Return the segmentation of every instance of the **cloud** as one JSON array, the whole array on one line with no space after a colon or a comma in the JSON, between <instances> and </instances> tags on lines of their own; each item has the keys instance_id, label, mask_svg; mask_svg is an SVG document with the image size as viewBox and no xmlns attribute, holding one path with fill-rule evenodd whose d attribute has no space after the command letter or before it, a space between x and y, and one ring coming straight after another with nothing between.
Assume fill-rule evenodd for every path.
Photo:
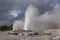
<instances>
[{"instance_id":1,"label":"cloud","mask_svg":"<svg viewBox=\"0 0 60 40\"><path fill-rule=\"evenodd\" d=\"M19 11L21 10L12 10L7 13L10 13L5 15L11 16L9 18L11 19L16 17L23 12Z\"/></svg>"},{"instance_id":2,"label":"cloud","mask_svg":"<svg viewBox=\"0 0 60 40\"><path fill-rule=\"evenodd\" d=\"M6 25L10 25L11 24L10 21L6 20L1 20L0 22L0 26Z\"/></svg>"},{"instance_id":3,"label":"cloud","mask_svg":"<svg viewBox=\"0 0 60 40\"><path fill-rule=\"evenodd\" d=\"M40 15L44 14L46 11L52 11L53 9L56 4L60 4L60 1L59 0L0 0L0 18L1 20L15 20L15 19L22 19L24 17L25 13L24 12L25 12L27 7L28 7L29 4L32 4L34 6L37 7L40 12L40 13L38 14L39 17ZM16 14L16 13L11 13L13 10L19 10L22 11L23 13L21 13L21 14L19 13L19 14ZM10 12L10 11L12 11ZM6 15L6 14L8 14ZM10 13L11 13L11 14ZM51 13L50 14L51 14Z\"/></svg>"},{"instance_id":4,"label":"cloud","mask_svg":"<svg viewBox=\"0 0 60 40\"><path fill-rule=\"evenodd\" d=\"M31 4L37 7L41 12L40 14L42 14L46 11L50 11L54 8L51 6L50 5L50 4L54 5L56 2L55 0L0 0L0 14L2 18L3 16L3 21L5 17L6 19L4 20L9 20L9 18L10 16L4 14L9 14L9 11L16 10L22 10L24 13L26 9L29 4ZM13 17L14 16L10 17L13 18ZM58 0L56 1L59 2ZM1 17L0 19L2 19ZM53 3L54 1L54 4ZM22 14L23 14L23 13L22 12ZM10 15L11 15L11 14L10 13Z\"/></svg>"}]
</instances>

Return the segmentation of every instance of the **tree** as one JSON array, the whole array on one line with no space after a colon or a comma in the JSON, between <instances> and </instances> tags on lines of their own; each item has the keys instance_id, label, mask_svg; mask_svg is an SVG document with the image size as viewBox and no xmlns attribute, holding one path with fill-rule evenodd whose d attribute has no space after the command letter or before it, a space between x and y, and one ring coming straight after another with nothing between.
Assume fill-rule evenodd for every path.
<instances>
[{"instance_id":1,"label":"tree","mask_svg":"<svg viewBox=\"0 0 60 40\"><path fill-rule=\"evenodd\" d=\"M0 31L5 31L12 30L12 26L14 25L8 25L10 26L5 25L4 26L0 26Z\"/></svg>"}]
</instances>

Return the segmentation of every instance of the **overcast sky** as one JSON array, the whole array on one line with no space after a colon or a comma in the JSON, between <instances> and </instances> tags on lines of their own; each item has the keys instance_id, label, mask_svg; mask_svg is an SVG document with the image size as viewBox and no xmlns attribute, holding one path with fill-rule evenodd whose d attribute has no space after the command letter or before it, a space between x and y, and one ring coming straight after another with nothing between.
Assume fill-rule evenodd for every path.
<instances>
[{"instance_id":1,"label":"overcast sky","mask_svg":"<svg viewBox=\"0 0 60 40\"><path fill-rule=\"evenodd\" d=\"M0 25L10 24L13 23L14 20L19 20L24 18L26 7L27 9L28 5L32 4L33 5L38 8L41 13L40 12L39 16L42 15L47 11L52 11L55 5L58 4L60 5L60 0L0 0Z\"/></svg>"}]
</instances>

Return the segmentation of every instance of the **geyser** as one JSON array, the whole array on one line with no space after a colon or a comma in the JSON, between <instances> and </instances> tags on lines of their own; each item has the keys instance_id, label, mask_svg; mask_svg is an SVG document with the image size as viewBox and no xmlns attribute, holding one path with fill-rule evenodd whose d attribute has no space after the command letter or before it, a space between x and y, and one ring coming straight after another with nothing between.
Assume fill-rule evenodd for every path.
<instances>
[{"instance_id":1,"label":"geyser","mask_svg":"<svg viewBox=\"0 0 60 40\"><path fill-rule=\"evenodd\" d=\"M25 21L24 30L30 30L34 32L40 32L46 29L51 28L60 28L60 10L59 12L60 8L60 5L56 4L52 11L47 11L42 15L39 16L38 14L41 12L38 10L39 9L32 5L29 5L25 13Z\"/></svg>"},{"instance_id":2,"label":"geyser","mask_svg":"<svg viewBox=\"0 0 60 40\"><path fill-rule=\"evenodd\" d=\"M36 18L37 14L37 11L39 13L37 8L31 5L30 4L25 13L25 21L24 30L33 30L34 29L33 24L32 22L38 19Z\"/></svg>"},{"instance_id":3,"label":"geyser","mask_svg":"<svg viewBox=\"0 0 60 40\"><path fill-rule=\"evenodd\" d=\"M32 26L31 20L32 21L34 17L35 15L36 17L36 13L35 13L37 9L38 8L35 8L31 5L27 8L25 16L25 21L24 30L28 30L33 28L31 28Z\"/></svg>"},{"instance_id":4,"label":"geyser","mask_svg":"<svg viewBox=\"0 0 60 40\"><path fill-rule=\"evenodd\" d=\"M25 21L24 30L32 30L34 32L38 32L39 30L39 32L45 28L47 27L42 27L41 28L40 23L38 19L39 18L38 14L40 13L38 9L39 8L37 8L34 6L33 5L29 5L25 13Z\"/></svg>"}]
</instances>

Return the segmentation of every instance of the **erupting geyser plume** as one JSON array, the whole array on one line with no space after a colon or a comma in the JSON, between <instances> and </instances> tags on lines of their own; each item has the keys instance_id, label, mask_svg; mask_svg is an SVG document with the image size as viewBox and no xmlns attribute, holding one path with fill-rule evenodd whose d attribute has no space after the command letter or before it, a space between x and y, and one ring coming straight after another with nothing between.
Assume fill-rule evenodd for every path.
<instances>
[{"instance_id":1,"label":"erupting geyser plume","mask_svg":"<svg viewBox=\"0 0 60 40\"><path fill-rule=\"evenodd\" d=\"M44 23L43 20L39 20L40 16L37 15L41 13L40 12L37 7L33 6L34 5L29 5L26 11L25 16L25 21L24 30L30 30L34 32L40 32L48 27L47 26L46 23L48 22ZM45 16L43 14L43 16L41 18ZM45 18L44 17L44 19L45 19ZM41 23L41 21L42 21L42 22ZM44 27L45 26L47 27Z\"/></svg>"},{"instance_id":2,"label":"erupting geyser plume","mask_svg":"<svg viewBox=\"0 0 60 40\"><path fill-rule=\"evenodd\" d=\"M37 20L36 16L37 18L37 11L39 13L38 9L35 7L31 5L30 4L25 13L25 21L24 30L33 30L34 29L33 22L33 21Z\"/></svg>"},{"instance_id":3,"label":"erupting geyser plume","mask_svg":"<svg viewBox=\"0 0 60 40\"><path fill-rule=\"evenodd\" d=\"M29 5L26 11L25 17L25 21L24 30L31 30L35 32L40 32L46 29L51 28L60 28L60 10L59 12L60 8L60 5L56 4L52 11L47 11L42 15L38 16L38 14L41 12L38 10L39 9L32 5Z\"/></svg>"}]
</instances>

